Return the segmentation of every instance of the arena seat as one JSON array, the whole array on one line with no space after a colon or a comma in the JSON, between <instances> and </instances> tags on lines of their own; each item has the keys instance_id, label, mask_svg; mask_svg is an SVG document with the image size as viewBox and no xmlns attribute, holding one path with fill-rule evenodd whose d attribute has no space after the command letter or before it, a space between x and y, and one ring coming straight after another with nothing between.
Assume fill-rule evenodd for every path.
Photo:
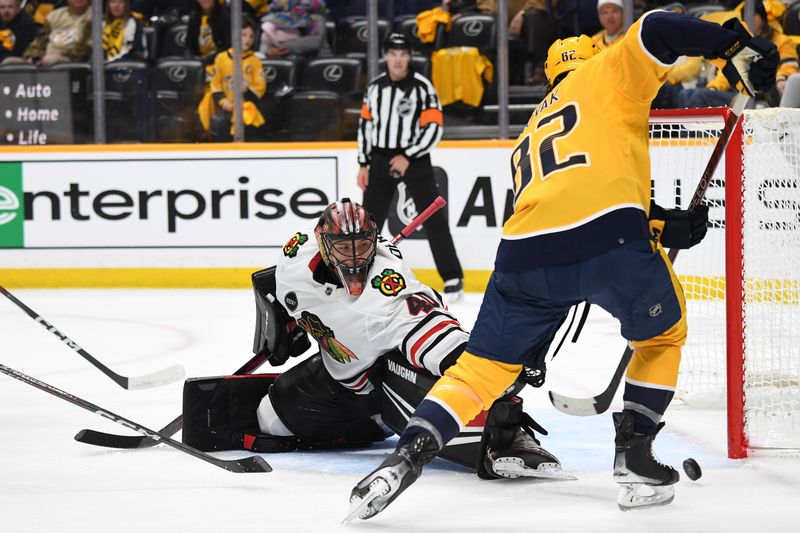
<instances>
[{"instance_id":1,"label":"arena seat","mask_svg":"<svg viewBox=\"0 0 800 533\"><path fill-rule=\"evenodd\" d=\"M460 17L453 22L451 29L447 34L446 45L448 47L466 46L478 48L483 51L496 49L495 18L491 16L479 14L468 14Z\"/></svg>"},{"instance_id":2,"label":"arena seat","mask_svg":"<svg viewBox=\"0 0 800 533\"><path fill-rule=\"evenodd\" d=\"M107 138L110 142L141 142L147 140L149 128L148 67L144 61L127 61L121 60L105 65L105 91Z\"/></svg>"},{"instance_id":3,"label":"arena seat","mask_svg":"<svg viewBox=\"0 0 800 533\"><path fill-rule=\"evenodd\" d=\"M368 32L368 20L361 18L349 18L342 21L337 25L338 33L336 39L336 45L335 54L342 55L353 52L358 52L365 53L367 50ZM390 30L390 24L388 20L380 18L377 22L378 26L379 42L383 43Z\"/></svg>"},{"instance_id":4,"label":"arena seat","mask_svg":"<svg viewBox=\"0 0 800 533\"><path fill-rule=\"evenodd\" d=\"M175 23L168 27L164 32L162 41L160 44L160 49L158 57L162 58L169 57L186 57L188 53L186 41L187 37L187 24L183 23Z\"/></svg>"},{"instance_id":5,"label":"arena seat","mask_svg":"<svg viewBox=\"0 0 800 533\"><path fill-rule=\"evenodd\" d=\"M721 12L729 9L723 5L715 3L702 3L704 4L689 5L686 9L686 14L690 16L699 17L708 13L715 12Z\"/></svg>"},{"instance_id":6,"label":"arena seat","mask_svg":"<svg viewBox=\"0 0 800 533\"><path fill-rule=\"evenodd\" d=\"M146 58L151 64L156 58L158 51L158 29L152 26L143 26L142 31L145 44Z\"/></svg>"},{"instance_id":7,"label":"arena seat","mask_svg":"<svg viewBox=\"0 0 800 533\"><path fill-rule=\"evenodd\" d=\"M301 86L304 90L319 91L330 91L343 97L360 97L365 88L362 81L362 62L353 58L319 58L309 61L305 67L301 79Z\"/></svg>"},{"instance_id":8,"label":"arena seat","mask_svg":"<svg viewBox=\"0 0 800 533\"><path fill-rule=\"evenodd\" d=\"M200 131L197 116L197 106L203 94L204 70L202 62L194 59L165 58L158 61L152 72L152 89L155 102L155 125L156 139L160 141L181 142L190 142L196 139Z\"/></svg>"},{"instance_id":9,"label":"arena seat","mask_svg":"<svg viewBox=\"0 0 800 533\"><path fill-rule=\"evenodd\" d=\"M299 66L294 61L286 59L262 59L261 61L265 79L267 83L267 94L273 94L279 91L286 91L285 87L293 88L297 86Z\"/></svg>"},{"instance_id":10,"label":"arena seat","mask_svg":"<svg viewBox=\"0 0 800 533\"><path fill-rule=\"evenodd\" d=\"M796 2L789 6L784 16L783 25L784 33L788 35L800 35L800 2Z\"/></svg>"},{"instance_id":11,"label":"arena seat","mask_svg":"<svg viewBox=\"0 0 800 533\"><path fill-rule=\"evenodd\" d=\"M289 140L296 141L327 141L338 140L342 139L341 122L341 110L342 106L340 97L336 93L329 91L306 91L292 96L289 102Z\"/></svg>"}]
</instances>

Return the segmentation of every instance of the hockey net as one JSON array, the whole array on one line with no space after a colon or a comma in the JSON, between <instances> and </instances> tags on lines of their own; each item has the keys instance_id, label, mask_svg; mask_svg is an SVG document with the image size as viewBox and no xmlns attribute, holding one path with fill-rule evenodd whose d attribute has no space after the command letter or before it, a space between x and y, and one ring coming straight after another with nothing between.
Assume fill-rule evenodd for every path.
<instances>
[{"instance_id":1,"label":"hockey net","mask_svg":"<svg viewBox=\"0 0 800 533\"><path fill-rule=\"evenodd\" d=\"M710 206L708 235L700 245L680 252L675 265L686 296L689 334L682 358L676 400L701 408L727 407L729 457L745 457L751 448L800 449L800 187L800 110L770 109L745 112L731 139L726 156L715 172L706 194L706 203ZM728 111L724 109L654 111L650 124L653 197L663 207L687 207L715 145Z\"/></svg>"}]
</instances>

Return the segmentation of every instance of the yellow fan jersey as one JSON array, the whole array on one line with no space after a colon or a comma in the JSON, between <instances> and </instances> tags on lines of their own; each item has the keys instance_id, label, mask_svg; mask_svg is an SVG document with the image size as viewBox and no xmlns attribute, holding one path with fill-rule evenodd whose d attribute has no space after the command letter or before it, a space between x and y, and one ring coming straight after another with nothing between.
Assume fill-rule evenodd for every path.
<instances>
[{"instance_id":1,"label":"yellow fan jersey","mask_svg":"<svg viewBox=\"0 0 800 533\"><path fill-rule=\"evenodd\" d=\"M525 129L517 140L511 159L511 168L515 203L513 214L504 225L495 267L499 271L513 271L570 263L599 254L630 240L649 238L647 216L650 200L650 164L648 148L648 121L650 105L672 66L662 63L646 51L641 43L640 30L646 15L632 25L618 43L587 60L565 78L535 109Z\"/></svg>"},{"instance_id":2,"label":"yellow fan jersey","mask_svg":"<svg viewBox=\"0 0 800 533\"><path fill-rule=\"evenodd\" d=\"M480 105L484 91L483 79L491 83L493 76L493 64L475 47L452 47L438 50L431 54L432 72L431 80L441 100L441 105L448 105L458 100L476 108Z\"/></svg>"}]
</instances>

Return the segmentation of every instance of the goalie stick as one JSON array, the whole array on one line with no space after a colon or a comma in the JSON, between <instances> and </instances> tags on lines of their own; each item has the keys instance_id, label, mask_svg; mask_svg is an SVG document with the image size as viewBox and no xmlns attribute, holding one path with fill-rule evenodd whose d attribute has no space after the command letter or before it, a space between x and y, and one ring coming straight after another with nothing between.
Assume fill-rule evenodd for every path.
<instances>
[{"instance_id":1,"label":"goalie stick","mask_svg":"<svg viewBox=\"0 0 800 533\"><path fill-rule=\"evenodd\" d=\"M91 412L119 424L129 428L150 438L166 444L176 449L223 469L236 473L272 472L272 468L261 456L254 455L240 459L229 460L219 459L147 428L137 423L113 413L87 401L0 363L0 372Z\"/></svg>"},{"instance_id":2,"label":"goalie stick","mask_svg":"<svg viewBox=\"0 0 800 533\"><path fill-rule=\"evenodd\" d=\"M159 443L156 439L146 436L126 436L100 432L89 429L83 429L74 436L75 440L86 444L105 447L130 449L151 447ZM439 195L431 204L396 235L390 241L392 245L396 245L410 235L434 213L446 205L446 201ZM254 356L232 375L240 375L250 374L260 367L269 358L269 354L262 353ZM182 429L182 413L158 432L164 436L170 437Z\"/></svg>"},{"instance_id":3,"label":"goalie stick","mask_svg":"<svg viewBox=\"0 0 800 533\"><path fill-rule=\"evenodd\" d=\"M628 343L606 389L597 396L586 398L577 398L565 396L554 391L549 391L550 401L558 410L572 416L591 416L603 413L608 409L615 395L625 371L632 358L633 350ZM737 124L741 113L744 109L750 98L742 94L737 94L708 162L696 188L689 206L690 211L701 203L718 165L723 156L731 135ZM679 250L674 248L669 250L668 257L673 264L676 260Z\"/></svg>"},{"instance_id":4,"label":"goalie stick","mask_svg":"<svg viewBox=\"0 0 800 533\"><path fill-rule=\"evenodd\" d=\"M110 369L91 355L74 341L67 336L0 285L0 292L7 298L21 309L36 322L52 333L73 350L110 378L121 387L127 390L141 390L166 385L182 379L186 373L181 365L175 365L146 375L130 377L120 375Z\"/></svg>"}]
</instances>

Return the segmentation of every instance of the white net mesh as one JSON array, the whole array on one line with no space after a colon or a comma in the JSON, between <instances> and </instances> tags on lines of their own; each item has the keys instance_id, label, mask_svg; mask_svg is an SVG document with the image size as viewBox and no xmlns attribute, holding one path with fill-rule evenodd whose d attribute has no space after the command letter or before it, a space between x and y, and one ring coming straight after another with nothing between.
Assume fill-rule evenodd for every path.
<instances>
[{"instance_id":1,"label":"white net mesh","mask_svg":"<svg viewBox=\"0 0 800 533\"><path fill-rule=\"evenodd\" d=\"M745 371L745 425L750 447L800 448L800 187L800 110L771 109L745 112L742 156L743 184L742 190L743 218L734 222L741 225L743 233L744 322L743 363ZM689 335L683 356L676 399L701 407L724 407L726 398L725 243L725 177L723 160L717 170L705 197L710 207L708 235L698 247L680 252L675 265L687 299ZM686 208L712 151L723 122L722 117L695 117L689 114L676 119L651 119L651 155L654 199L663 206Z\"/></svg>"},{"instance_id":2,"label":"white net mesh","mask_svg":"<svg viewBox=\"0 0 800 533\"><path fill-rule=\"evenodd\" d=\"M706 192L705 201L710 207L709 213L710 225L707 235L701 244L691 249L681 251L675 262L675 270L681 280L686 298L689 335L683 352L676 398L695 405L724 407L726 378L725 351L725 238L724 225L725 163L723 159L719 165ZM709 116L686 116L650 119L651 172L654 200L664 208L688 208L696 187L710 158L724 123L723 115Z\"/></svg>"},{"instance_id":3,"label":"white net mesh","mask_svg":"<svg viewBox=\"0 0 800 533\"><path fill-rule=\"evenodd\" d=\"M743 127L743 214L744 302L745 427L750 447L800 448L800 188L800 109L776 109L745 112Z\"/></svg>"}]
</instances>

